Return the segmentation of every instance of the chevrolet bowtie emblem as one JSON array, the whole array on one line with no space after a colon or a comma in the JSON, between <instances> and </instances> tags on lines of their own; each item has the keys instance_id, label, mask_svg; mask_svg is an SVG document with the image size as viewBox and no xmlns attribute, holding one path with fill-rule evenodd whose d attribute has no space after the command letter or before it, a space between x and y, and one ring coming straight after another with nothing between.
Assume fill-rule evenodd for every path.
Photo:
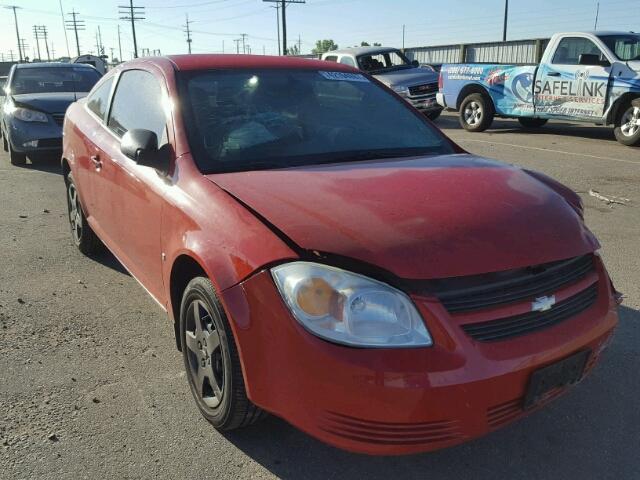
<instances>
[{"instance_id":1,"label":"chevrolet bowtie emblem","mask_svg":"<svg viewBox=\"0 0 640 480\"><path fill-rule=\"evenodd\" d=\"M550 310L554 306L556 302L555 296L554 295L548 296L539 297L534 300L531 305L531 310L534 311L542 312Z\"/></svg>"}]
</instances>

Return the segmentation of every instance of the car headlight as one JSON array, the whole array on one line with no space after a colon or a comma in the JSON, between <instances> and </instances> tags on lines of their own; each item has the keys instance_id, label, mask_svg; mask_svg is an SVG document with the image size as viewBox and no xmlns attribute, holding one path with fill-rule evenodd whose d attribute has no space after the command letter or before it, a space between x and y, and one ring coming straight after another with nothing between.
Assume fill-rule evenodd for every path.
<instances>
[{"instance_id":1,"label":"car headlight","mask_svg":"<svg viewBox=\"0 0 640 480\"><path fill-rule=\"evenodd\" d=\"M407 295L400 291L384 283L334 267L308 262L293 262L272 268L271 272L280 293L297 321L309 331L319 337L337 343L361 347L407 347L430 346L433 342L422 318Z\"/></svg>"},{"instance_id":2,"label":"car headlight","mask_svg":"<svg viewBox=\"0 0 640 480\"><path fill-rule=\"evenodd\" d=\"M401 87L392 87L393 90L397 93L402 96L409 96L409 91L408 87L404 86L399 86Z\"/></svg>"},{"instance_id":3,"label":"car headlight","mask_svg":"<svg viewBox=\"0 0 640 480\"><path fill-rule=\"evenodd\" d=\"M22 121L29 122L48 122L48 119L45 113L25 108L15 107L12 112L13 116L18 119Z\"/></svg>"}]
</instances>

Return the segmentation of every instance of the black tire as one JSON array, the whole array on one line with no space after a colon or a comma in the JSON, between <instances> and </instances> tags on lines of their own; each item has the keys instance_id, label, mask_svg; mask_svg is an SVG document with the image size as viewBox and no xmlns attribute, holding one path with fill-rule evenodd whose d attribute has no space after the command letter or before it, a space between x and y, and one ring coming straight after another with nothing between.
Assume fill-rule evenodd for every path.
<instances>
[{"instance_id":1,"label":"black tire","mask_svg":"<svg viewBox=\"0 0 640 480\"><path fill-rule=\"evenodd\" d=\"M20 153L15 151L12 147L10 143L8 143L8 147L10 159L10 163L15 166L21 166L26 164L26 154Z\"/></svg>"},{"instance_id":2,"label":"black tire","mask_svg":"<svg viewBox=\"0 0 640 480\"><path fill-rule=\"evenodd\" d=\"M266 414L248 399L238 354L233 334L224 310L209 279L202 277L196 277L188 283L183 295L180 311L180 338L184 364L190 389L198 408L205 419L218 430L227 431L247 426L262 418Z\"/></svg>"},{"instance_id":3,"label":"black tire","mask_svg":"<svg viewBox=\"0 0 640 480\"><path fill-rule=\"evenodd\" d=\"M8 144L6 136L3 133L2 138L2 145L4 152L8 152L9 148L8 149Z\"/></svg>"},{"instance_id":4,"label":"black tire","mask_svg":"<svg viewBox=\"0 0 640 480\"><path fill-rule=\"evenodd\" d=\"M522 127L527 128L539 128L545 125L548 121L548 120L549 119L520 117L518 120Z\"/></svg>"},{"instance_id":5,"label":"black tire","mask_svg":"<svg viewBox=\"0 0 640 480\"><path fill-rule=\"evenodd\" d=\"M67 200L69 219L74 245L84 254L88 256L92 255L98 252L102 249L102 244L87 222L72 175L69 173L65 179Z\"/></svg>"},{"instance_id":6,"label":"black tire","mask_svg":"<svg viewBox=\"0 0 640 480\"><path fill-rule=\"evenodd\" d=\"M437 120L440 116L442 112L442 110L435 110L437 111L432 111L426 114L427 118L428 118L432 121L433 121Z\"/></svg>"},{"instance_id":7,"label":"black tire","mask_svg":"<svg viewBox=\"0 0 640 480\"><path fill-rule=\"evenodd\" d=\"M485 95L479 93L475 93L467 96L461 103L459 113L459 121L461 126L466 130L472 132L482 132L491 126L495 113L492 101Z\"/></svg>"},{"instance_id":8,"label":"black tire","mask_svg":"<svg viewBox=\"0 0 640 480\"><path fill-rule=\"evenodd\" d=\"M617 141L627 146L640 146L640 99L635 99L620 108L615 122L614 133Z\"/></svg>"}]
</instances>

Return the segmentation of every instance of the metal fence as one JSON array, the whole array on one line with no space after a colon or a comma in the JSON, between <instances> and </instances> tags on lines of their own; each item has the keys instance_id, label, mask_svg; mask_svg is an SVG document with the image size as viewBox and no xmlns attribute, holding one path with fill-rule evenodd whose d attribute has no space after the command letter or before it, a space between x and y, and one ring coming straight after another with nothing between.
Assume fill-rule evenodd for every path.
<instances>
[{"instance_id":1,"label":"metal fence","mask_svg":"<svg viewBox=\"0 0 640 480\"><path fill-rule=\"evenodd\" d=\"M453 63L492 63L531 64L539 62L549 39L531 39L527 40L450 45L405 48L405 53L410 60L416 60L422 63L432 64Z\"/></svg>"}]
</instances>

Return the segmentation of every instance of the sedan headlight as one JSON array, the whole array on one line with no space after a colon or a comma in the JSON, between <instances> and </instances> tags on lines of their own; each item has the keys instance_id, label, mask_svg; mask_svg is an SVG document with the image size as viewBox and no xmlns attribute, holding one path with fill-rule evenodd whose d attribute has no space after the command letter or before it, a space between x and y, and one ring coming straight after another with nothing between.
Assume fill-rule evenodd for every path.
<instances>
[{"instance_id":1,"label":"sedan headlight","mask_svg":"<svg viewBox=\"0 0 640 480\"><path fill-rule=\"evenodd\" d=\"M423 320L408 296L402 292L388 285L375 280L337 268L308 262L293 262L272 268L271 273L280 292L296 320L310 332L324 339L337 343L361 347L415 347L432 345L432 340Z\"/></svg>"},{"instance_id":2,"label":"sedan headlight","mask_svg":"<svg viewBox=\"0 0 640 480\"><path fill-rule=\"evenodd\" d=\"M22 121L29 122L48 122L47 116L42 112L37 111L25 108L15 107L12 112L13 116L18 119Z\"/></svg>"}]
</instances>

